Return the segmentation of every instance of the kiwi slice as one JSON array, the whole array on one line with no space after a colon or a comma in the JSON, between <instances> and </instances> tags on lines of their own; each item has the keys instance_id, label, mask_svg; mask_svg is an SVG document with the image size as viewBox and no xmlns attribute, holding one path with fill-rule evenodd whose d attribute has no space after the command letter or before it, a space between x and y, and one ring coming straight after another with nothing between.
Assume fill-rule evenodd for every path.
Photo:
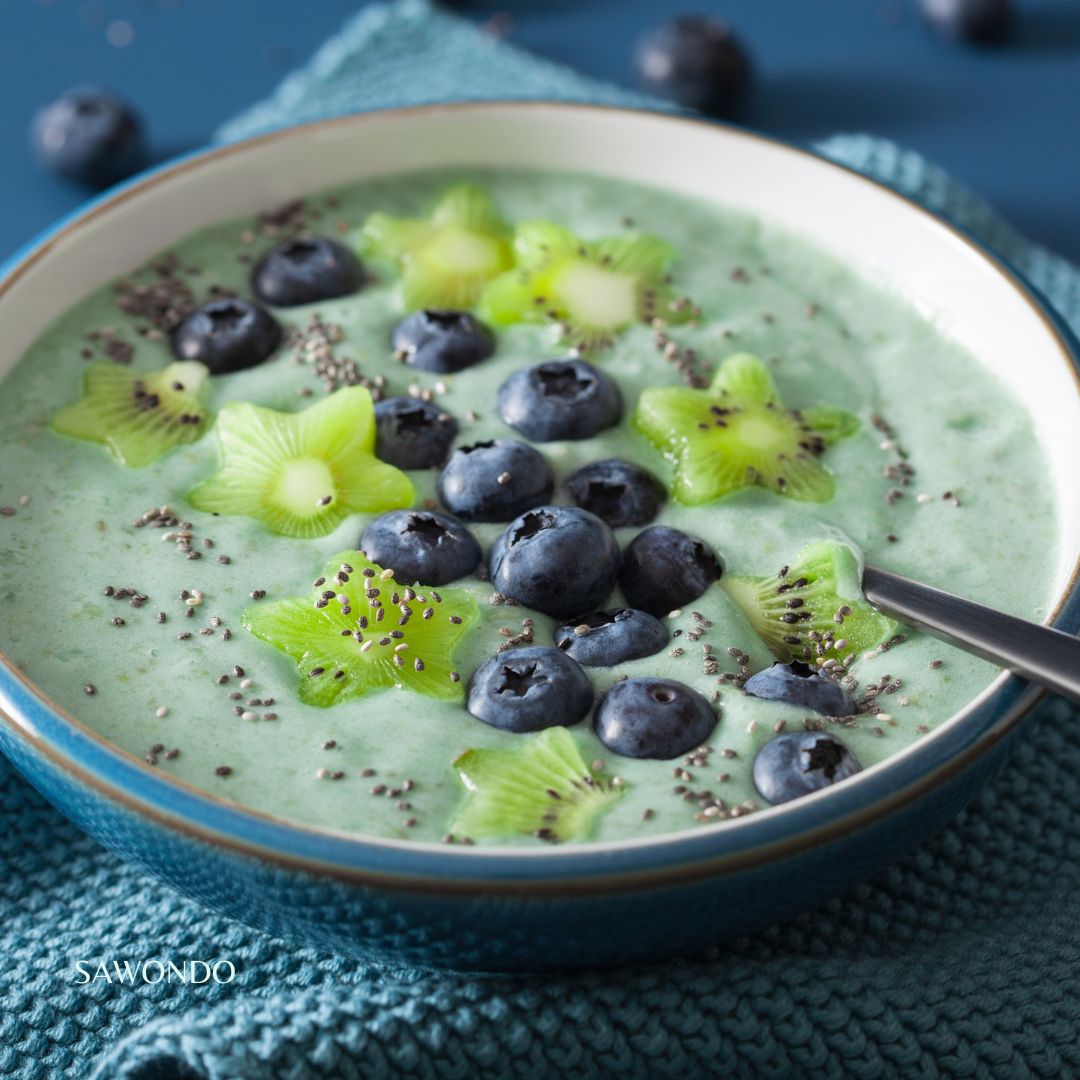
<instances>
[{"instance_id":1,"label":"kiwi slice","mask_svg":"<svg viewBox=\"0 0 1080 1080\"><path fill-rule=\"evenodd\" d=\"M564 227L543 220L521 224L514 233L514 246L517 268L495 279L486 288L477 306L481 318L495 326L521 322L548 322L554 326L560 339L584 354L612 344L619 331L636 322L682 322L697 313L690 302L676 300L666 284L666 275L677 254L672 246L661 239L635 231L586 243Z\"/></svg>"},{"instance_id":2,"label":"kiwi slice","mask_svg":"<svg viewBox=\"0 0 1080 1080\"><path fill-rule=\"evenodd\" d=\"M391 261L401 270L404 299L408 309L433 308L466 309L473 306L486 283L513 265L509 231L488 193L475 185L460 184L443 191L427 218L397 218L381 213L370 214L361 231L360 241L364 256Z\"/></svg>"},{"instance_id":3,"label":"kiwi slice","mask_svg":"<svg viewBox=\"0 0 1080 1080\"><path fill-rule=\"evenodd\" d=\"M453 649L477 616L477 604L470 594L459 589L408 588L393 579L392 574L353 550L334 556L307 596L256 605L242 612L243 628L296 659L300 673L299 696L304 703L327 707L381 688L397 687L439 699L454 700L463 697L463 683L452 665Z\"/></svg>"},{"instance_id":4,"label":"kiwi slice","mask_svg":"<svg viewBox=\"0 0 1080 1080\"><path fill-rule=\"evenodd\" d=\"M328 535L351 513L384 511L412 505L413 485L404 472L374 457L376 430L372 397L365 387L342 387L315 405L296 413L285 413L244 402L229 403L221 409L216 427L220 452L220 471L191 490L187 499L197 509L211 513L252 516L278 535L306 538Z\"/></svg>"},{"instance_id":5,"label":"kiwi slice","mask_svg":"<svg viewBox=\"0 0 1080 1080\"><path fill-rule=\"evenodd\" d=\"M676 465L672 497L686 505L709 503L744 487L759 486L790 498L814 502L828 501L835 492L834 478L820 460L828 447L858 430L858 418L840 409L823 405L799 410L785 407L765 363L750 353L733 354L721 365L707 390L670 386L648 388L642 393L634 417L634 426Z\"/></svg>"},{"instance_id":6,"label":"kiwi slice","mask_svg":"<svg viewBox=\"0 0 1080 1080\"><path fill-rule=\"evenodd\" d=\"M855 552L845 544L830 540L815 542L801 551L795 561L770 577L724 575L720 582L773 654L784 662L800 661L820 665L831 659L842 663L897 633L898 625L870 605L862 596L860 562Z\"/></svg>"},{"instance_id":7,"label":"kiwi slice","mask_svg":"<svg viewBox=\"0 0 1080 1080\"><path fill-rule=\"evenodd\" d=\"M599 815L621 796L623 788L605 782L586 765L574 736L564 727L552 727L536 734L517 738L520 744L511 749L468 749L453 762L469 794L450 827L453 835L473 838L531 836L550 842L585 838Z\"/></svg>"},{"instance_id":8,"label":"kiwi slice","mask_svg":"<svg viewBox=\"0 0 1080 1080\"><path fill-rule=\"evenodd\" d=\"M203 364L192 361L174 362L157 372L141 373L110 363L93 364L86 372L84 395L80 401L59 411L51 421L52 430L63 435L105 444L120 464L131 467L144 467L178 445L197 441L208 428L210 418L201 400L210 372Z\"/></svg>"}]
</instances>

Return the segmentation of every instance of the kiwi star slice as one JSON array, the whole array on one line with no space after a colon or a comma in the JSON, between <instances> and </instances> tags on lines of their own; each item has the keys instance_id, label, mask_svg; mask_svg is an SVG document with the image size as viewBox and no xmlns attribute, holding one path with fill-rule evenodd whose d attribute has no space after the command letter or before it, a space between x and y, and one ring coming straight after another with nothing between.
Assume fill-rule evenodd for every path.
<instances>
[{"instance_id":1,"label":"kiwi star slice","mask_svg":"<svg viewBox=\"0 0 1080 1080\"><path fill-rule=\"evenodd\" d=\"M512 265L509 231L486 191L473 185L461 184L448 189L440 196L428 218L397 218L381 213L371 213L361 231L361 248L366 257L389 260L401 269L404 299L408 309L431 308L469 309L473 306L485 284Z\"/></svg>"},{"instance_id":2,"label":"kiwi star slice","mask_svg":"<svg viewBox=\"0 0 1080 1080\"><path fill-rule=\"evenodd\" d=\"M78 402L59 411L51 421L52 430L59 434L104 444L120 464L131 467L144 467L177 446L198 440L208 428L210 419L201 399L210 372L203 364L191 361L171 363L159 371L142 373L111 363L94 364L86 372L84 397Z\"/></svg>"},{"instance_id":3,"label":"kiwi star slice","mask_svg":"<svg viewBox=\"0 0 1080 1080\"><path fill-rule=\"evenodd\" d=\"M758 577L725 575L720 582L773 654L783 662L800 661L818 665L831 658L841 662L870 649L897 632L898 624L875 609L862 597L860 560L849 546L833 541L819 541L805 548L791 564L782 568L776 576Z\"/></svg>"},{"instance_id":4,"label":"kiwi star slice","mask_svg":"<svg viewBox=\"0 0 1080 1080\"><path fill-rule=\"evenodd\" d=\"M285 413L247 403L230 403L221 409L216 427L221 461L219 472L190 491L188 499L195 508L209 513L252 516L278 535L305 538L327 535L352 513L385 511L412 505L413 486L405 473L373 456L376 433L372 398L366 387L341 388L317 404L297 413Z\"/></svg>"},{"instance_id":5,"label":"kiwi star slice","mask_svg":"<svg viewBox=\"0 0 1080 1080\"><path fill-rule=\"evenodd\" d=\"M759 486L796 500L826 502L835 494L834 478L820 460L828 447L858 430L859 422L852 414L827 405L799 410L785 408L765 363L749 353L731 355L719 368L708 390L675 387L651 387L642 392L633 420L637 429L676 464L672 497L688 506L709 503L744 487Z\"/></svg>"},{"instance_id":6,"label":"kiwi star slice","mask_svg":"<svg viewBox=\"0 0 1080 1080\"><path fill-rule=\"evenodd\" d=\"M562 341L584 353L612 344L616 335L630 324L661 319L666 322L682 322L696 313L691 303L675 300L666 283L666 275L676 256L675 248L659 238L635 232L585 243L566 228L549 222L535 221L518 226L513 243L518 267L492 281L481 296L478 309L481 318L497 326L520 322L547 322L553 325Z\"/></svg>"},{"instance_id":7,"label":"kiwi star slice","mask_svg":"<svg viewBox=\"0 0 1080 1080\"><path fill-rule=\"evenodd\" d=\"M552 727L534 735L521 736L513 749L468 749L453 762L469 794L450 827L453 835L472 838L530 836L551 842L584 838L590 833L598 816L620 797L623 790L604 781L586 765L573 735L564 727Z\"/></svg>"},{"instance_id":8,"label":"kiwi star slice","mask_svg":"<svg viewBox=\"0 0 1080 1080\"><path fill-rule=\"evenodd\" d=\"M463 697L462 681L452 666L453 649L477 616L477 604L465 590L404 586L393 579L392 574L354 550L334 556L307 596L260 603L244 611L240 620L246 630L296 659L300 673L299 696L304 703L327 707L378 689L396 687L439 699L454 700Z\"/></svg>"}]
</instances>

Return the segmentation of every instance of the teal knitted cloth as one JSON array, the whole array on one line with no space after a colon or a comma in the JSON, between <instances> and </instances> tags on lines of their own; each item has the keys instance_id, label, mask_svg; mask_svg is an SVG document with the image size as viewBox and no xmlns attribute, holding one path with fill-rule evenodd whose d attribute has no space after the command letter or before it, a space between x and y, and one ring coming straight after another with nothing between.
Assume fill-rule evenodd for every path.
<instances>
[{"instance_id":1,"label":"teal knitted cloth","mask_svg":"<svg viewBox=\"0 0 1080 1080\"><path fill-rule=\"evenodd\" d=\"M931 843L839 902L726 948L617 973L490 978L377 967L276 941L185 901L80 835L0 761L0 1076L21 1078L264 1078L518 1075L531 1077L660 1076L1057 1077L1080 1074L1080 723L1064 702L1052 701L1006 771L967 813ZM223 128L223 139L317 115L423 100L509 96L632 102L634 98L521 53L416 0L361 14L271 98ZM831 138L823 151L895 185L987 239L1034 281L1080 331L1080 271L1016 234L985 205L916 156L864 135ZM79 958L206 956L229 957L239 973L228 986L74 984Z\"/></svg>"}]
</instances>

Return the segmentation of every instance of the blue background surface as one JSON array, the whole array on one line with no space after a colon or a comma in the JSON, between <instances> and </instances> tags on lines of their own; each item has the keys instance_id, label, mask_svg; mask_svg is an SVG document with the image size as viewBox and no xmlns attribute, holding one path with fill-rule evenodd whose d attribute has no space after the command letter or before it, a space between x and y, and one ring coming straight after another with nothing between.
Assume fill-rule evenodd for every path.
<instances>
[{"instance_id":1,"label":"blue background surface","mask_svg":"<svg viewBox=\"0 0 1080 1080\"><path fill-rule=\"evenodd\" d=\"M479 0L454 6L480 20L502 10L513 18L512 41L615 83L634 84L633 44L642 31L672 12L702 9L730 19L754 54L759 77L743 122L782 137L803 142L839 130L871 130L917 149L978 190L1031 236L1080 261L1080 0L1020 0L1018 26L1006 45L976 49L938 39L919 21L915 0L742 0L667 2L652 0ZM26 129L37 106L72 85L91 82L109 86L136 103L146 117L155 153L164 156L202 144L219 123L271 90L286 70L304 60L363 0L3 0L0 39L0 259L81 201L83 195L40 173L28 149Z\"/></svg>"}]
</instances>

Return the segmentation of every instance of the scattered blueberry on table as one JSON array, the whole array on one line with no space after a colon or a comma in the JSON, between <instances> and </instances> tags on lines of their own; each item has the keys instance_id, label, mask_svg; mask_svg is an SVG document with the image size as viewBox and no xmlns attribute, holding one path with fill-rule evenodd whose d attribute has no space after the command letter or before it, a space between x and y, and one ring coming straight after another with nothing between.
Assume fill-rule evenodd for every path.
<instances>
[{"instance_id":1,"label":"scattered blueberry on table","mask_svg":"<svg viewBox=\"0 0 1080 1080\"><path fill-rule=\"evenodd\" d=\"M102 188L130 176L145 163L141 123L130 106L114 94L98 88L85 87L68 91L41 109L34 118L31 130L31 141L40 161L45 168L67 179L91 188Z\"/></svg>"},{"instance_id":2,"label":"scattered blueberry on table","mask_svg":"<svg viewBox=\"0 0 1080 1080\"><path fill-rule=\"evenodd\" d=\"M977 43L987 43L999 41L1005 37L1012 21L1012 6L1009 0L920 0L922 13L926 21L937 31L947 36Z\"/></svg>"},{"instance_id":3,"label":"scattered blueberry on table","mask_svg":"<svg viewBox=\"0 0 1080 1080\"><path fill-rule=\"evenodd\" d=\"M737 112L752 77L752 67L748 54L727 23L704 15L682 15L657 27L642 38L637 50L637 65L644 84L653 92L682 106L718 116L729 116Z\"/></svg>"}]
</instances>

